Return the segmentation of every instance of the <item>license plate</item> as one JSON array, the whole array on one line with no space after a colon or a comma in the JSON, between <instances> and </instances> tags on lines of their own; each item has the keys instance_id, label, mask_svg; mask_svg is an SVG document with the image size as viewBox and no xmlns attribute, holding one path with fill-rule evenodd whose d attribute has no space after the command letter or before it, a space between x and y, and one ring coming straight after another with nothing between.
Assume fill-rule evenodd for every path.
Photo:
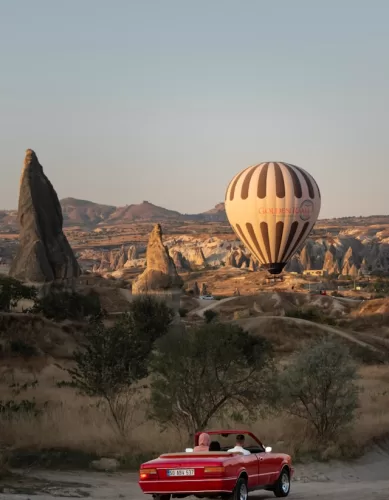
<instances>
[{"instance_id":1,"label":"license plate","mask_svg":"<svg viewBox=\"0 0 389 500\"><path fill-rule=\"evenodd\" d=\"M195 474L195 470L193 469L172 469L174 470L169 470L168 469L167 474L169 477L174 476L194 476Z\"/></svg>"}]
</instances>

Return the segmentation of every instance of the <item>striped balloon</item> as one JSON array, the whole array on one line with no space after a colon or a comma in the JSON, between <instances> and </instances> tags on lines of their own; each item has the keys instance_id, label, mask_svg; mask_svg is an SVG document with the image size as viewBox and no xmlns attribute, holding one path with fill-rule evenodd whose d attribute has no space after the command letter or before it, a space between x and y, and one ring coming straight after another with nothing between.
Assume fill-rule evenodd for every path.
<instances>
[{"instance_id":1,"label":"striped balloon","mask_svg":"<svg viewBox=\"0 0 389 500\"><path fill-rule=\"evenodd\" d=\"M246 168L236 175L229 184L226 191L225 206L228 219L237 236L247 248L271 274L279 274L295 252L299 250L312 229L318 217L321 206L321 197L319 188L313 177L307 172L301 168L284 162L267 162Z\"/></svg>"}]
</instances>

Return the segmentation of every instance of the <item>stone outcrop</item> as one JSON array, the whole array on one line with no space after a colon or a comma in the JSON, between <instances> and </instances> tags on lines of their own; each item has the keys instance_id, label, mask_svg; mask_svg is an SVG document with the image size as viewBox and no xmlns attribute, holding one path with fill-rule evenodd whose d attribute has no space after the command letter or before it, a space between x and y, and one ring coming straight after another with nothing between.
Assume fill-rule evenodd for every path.
<instances>
[{"instance_id":1,"label":"stone outcrop","mask_svg":"<svg viewBox=\"0 0 389 500\"><path fill-rule=\"evenodd\" d=\"M73 285L73 280L82 274L80 268L67 239L63 232L63 218L62 211L57 194L48 178L46 177L34 151L27 149L20 184L18 215L20 230L18 251L12 263L9 274L22 281L40 284L56 282L68 286Z\"/></svg>"},{"instance_id":2,"label":"stone outcrop","mask_svg":"<svg viewBox=\"0 0 389 500\"><path fill-rule=\"evenodd\" d=\"M126 263L128 259L128 252L126 252L124 246L122 246L119 252L118 257L116 269L120 269L124 268Z\"/></svg>"},{"instance_id":3,"label":"stone outcrop","mask_svg":"<svg viewBox=\"0 0 389 500\"><path fill-rule=\"evenodd\" d=\"M134 245L130 245L130 246L128 249L127 256L127 260L133 260L138 259L138 255L139 256L137 247Z\"/></svg>"},{"instance_id":4,"label":"stone outcrop","mask_svg":"<svg viewBox=\"0 0 389 500\"><path fill-rule=\"evenodd\" d=\"M241 248L237 248L239 249L231 249L229 254L227 255L225 264L228 266L245 269L246 268L250 268L250 261L251 261L250 257L243 252Z\"/></svg>"},{"instance_id":5,"label":"stone outcrop","mask_svg":"<svg viewBox=\"0 0 389 500\"><path fill-rule=\"evenodd\" d=\"M146 259L146 270L132 283L132 290L134 294L145 293L152 291L162 291L172 289L180 289L183 285L183 281L177 272L175 264L169 254L168 248L164 246L162 239L162 229L160 224L156 224L150 236L147 248Z\"/></svg>"},{"instance_id":6,"label":"stone outcrop","mask_svg":"<svg viewBox=\"0 0 389 500\"><path fill-rule=\"evenodd\" d=\"M358 275L358 270L360 266L361 263L359 257L354 251L350 245L343 259L341 274L345 276L352 276L354 277Z\"/></svg>"},{"instance_id":7,"label":"stone outcrop","mask_svg":"<svg viewBox=\"0 0 389 500\"><path fill-rule=\"evenodd\" d=\"M389 273L389 233L378 232L379 236L372 236L372 230L367 231L361 228L362 235L354 236L354 229L350 234L343 232L336 236L330 235L317 238L308 238L302 248L296 252L285 268L286 272L301 273L305 270L324 270L330 275L337 275L345 273L362 274L380 272ZM207 266L215 269L224 266L256 271L261 268L255 256L251 255L251 251L243 246L239 240L223 239L216 237L205 238L189 235L170 237L165 243L176 266L177 271L184 272ZM124 267L144 268L146 263L144 259L128 259ZM89 253L85 255L85 260L90 261L93 257L99 262L100 256L96 254L92 257ZM137 246L137 255L144 253L146 248ZM102 266L106 266L106 255ZM120 251L116 250L115 255ZM99 269L99 264L95 267Z\"/></svg>"},{"instance_id":8,"label":"stone outcrop","mask_svg":"<svg viewBox=\"0 0 389 500\"><path fill-rule=\"evenodd\" d=\"M330 275L339 275L340 273L340 269L339 260L337 256L337 252L335 246L331 245L326 252L324 256L324 260L323 269Z\"/></svg>"},{"instance_id":9,"label":"stone outcrop","mask_svg":"<svg viewBox=\"0 0 389 500\"><path fill-rule=\"evenodd\" d=\"M303 269L310 270L311 268L311 257L309 251L309 249L307 245L305 245L301 251L300 256L300 261L303 268Z\"/></svg>"},{"instance_id":10,"label":"stone outcrop","mask_svg":"<svg viewBox=\"0 0 389 500\"><path fill-rule=\"evenodd\" d=\"M189 261L183 256L181 252L176 250L173 250L168 253L171 255L177 271L190 271L191 267Z\"/></svg>"},{"instance_id":11,"label":"stone outcrop","mask_svg":"<svg viewBox=\"0 0 389 500\"><path fill-rule=\"evenodd\" d=\"M201 247L196 247L187 251L185 256L188 262L190 263L191 267L201 268L206 267L207 264L203 251Z\"/></svg>"},{"instance_id":12,"label":"stone outcrop","mask_svg":"<svg viewBox=\"0 0 389 500\"><path fill-rule=\"evenodd\" d=\"M102 274L111 273L122 270L125 268L145 267L144 259L139 259L139 249L134 245L130 245L127 249L124 245L118 249L102 253L99 263L93 266L93 272Z\"/></svg>"},{"instance_id":13,"label":"stone outcrop","mask_svg":"<svg viewBox=\"0 0 389 500\"><path fill-rule=\"evenodd\" d=\"M199 296L200 294L200 290L198 284L198 282L196 281L193 286L193 292L194 296Z\"/></svg>"},{"instance_id":14,"label":"stone outcrop","mask_svg":"<svg viewBox=\"0 0 389 500\"><path fill-rule=\"evenodd\" d=\"M304 269L304 267L302 263L301 262L300 257L298 254L294 254L293 256L287 264L284 271L298 273L302 273Z\"/></svg>"}]
</instances>

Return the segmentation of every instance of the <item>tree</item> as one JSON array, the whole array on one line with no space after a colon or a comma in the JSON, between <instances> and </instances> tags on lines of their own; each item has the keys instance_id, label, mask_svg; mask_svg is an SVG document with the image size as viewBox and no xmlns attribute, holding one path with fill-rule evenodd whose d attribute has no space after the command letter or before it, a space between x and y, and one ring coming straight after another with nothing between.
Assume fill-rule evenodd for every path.
<instances>
[{"instance_id":1,"label":"tree","mask_svg":"<svg viewBox=\"0 0 389 500\"><path fill-rule=\"evenodd\" d=\"M281 401L285 411L292 415L305 420L313 430L320 442L333 439L349 424L353 421L358 405L357 368L347 348L337 342L325 339L314 343L301 350L280 376Z\"/></svg>"},{"instance_id":2,"label":"tree","mask_svg":"<svg viewBox=\"0 0 389 500\"><path fill-rule=\"evenodd\" d=\"M130 304L129 313L126 317L127 319L131 318L134 328L153 342L161 336L167 333L174 318L174 311L169 307L167 305L165 301L159 299L152 295L144 294L146 295L141 295L135 296Z\"/></svg>"},{"instance_id":3,"label":"tree","mask_svg":"<svg viewBox=\"0 0 389 500\"><path fill-rule=\"evenodd\" d=\"M11 307L15 307L17 305L18 301L24 299L35 300L36 296L36 291L34 288L23 285L21 282L11 277L6 276L2 276L0 279L0 311L7 312L11 311Z\"/></svg>"},{"instance_id":4,"label":"tree","mask_svg":"<svg viewBox=\"0 0 389 500\"><path fill-rule=\"evenodd\" d=\"M58 321L62 321L67 319L80 320L87 316L98 316L101 312L101 307L99 295L95 292L91 291L88 295L84 295L77 293L64 290L58 290L47 295L37 300L34 306L30 311L35 314L42 313L45 317Z\"/></svg>"},{"instance_id":5,"label":"tree","mask_svg":"<svg viewBox=\"0 0 389 500\"><path fill-rule=\"evenodd\" d=\"M211 323L218 315L219 314L215 311L211 309L207 309L209 310L204 311L203 315L206 322L207 323Z\"/></svg>"},{"instance_id":6,"label":"tree","mask_svg":"<svg viewBox=\"0 0 389 500\"><path fill-rule=\"evenodd\" d=\"M105 327L100 318L94 319L85 335L84 340L74 354L75 368L67 370L71 377L71 385L77 388L81 393L102 398L108 405L111 414L121 434L125 434L125 420L128 415L123 415L123 409L131 409L131 396L136 397L136 384L148 375L148 369L149 357L155 341L160 337L166 334L173 317L173 312L163 303L152 297L140 297L135 299L131 305L131 312L125 314L110 328Z\"/></svg>"},{"instance_id":7,"label":"tree","mask_svg":"<svg viewBox=\"0 0 389 500\"><path fill-rule=\"evenodd\" d=\"M267 341L259 337L251 335L236 325L216 323L209 323L197 328L186 330L172 331L156 343L156 348L151 361L152 380L151 385L151 395L152 417L163 425L172 425L178 428L184 427L190 434L205 428L212 418L228 411L242 412L249 417L267 400L267 393L271 386L267 384L269 370L271 366L271 349Z\"/></svg>"}]
</instances>

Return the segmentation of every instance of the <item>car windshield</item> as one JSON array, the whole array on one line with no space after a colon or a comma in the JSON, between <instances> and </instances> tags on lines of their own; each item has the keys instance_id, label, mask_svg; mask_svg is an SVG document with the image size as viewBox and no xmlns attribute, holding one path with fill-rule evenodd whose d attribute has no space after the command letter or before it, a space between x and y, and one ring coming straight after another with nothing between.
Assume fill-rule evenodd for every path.
<instances>
[{"instance_id":1,"label":"car windshield","mask_svg":"<svg viewBox=\"0 0 389 500\"><path fill-rule=\"evenodd\" d=\"M210 434L211 441L219 441L221 448L221 450L226 451L232 448L236 445L236 438L238 433L234 434L223 435L217 434ZM250 436L244 433L245 441L244 448L251 449L258 449L259 447L258 443Z\"/></svg>"}]
</instances>

